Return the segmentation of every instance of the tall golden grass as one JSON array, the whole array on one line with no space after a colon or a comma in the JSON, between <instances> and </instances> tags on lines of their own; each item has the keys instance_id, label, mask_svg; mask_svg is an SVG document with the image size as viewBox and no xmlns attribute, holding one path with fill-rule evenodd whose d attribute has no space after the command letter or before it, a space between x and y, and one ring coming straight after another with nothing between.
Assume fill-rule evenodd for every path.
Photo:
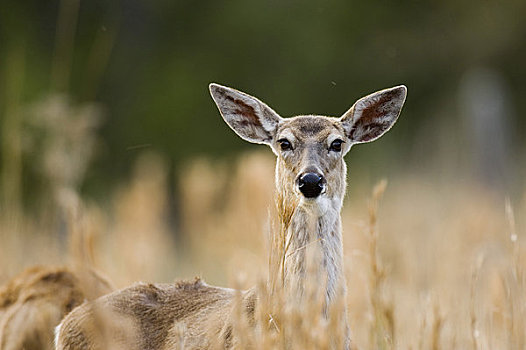
<instances>
[{"instance_id":1,"label":"tall golden grass","mask_svg":"<svg viewBox=\"0 0 526 350\"><path fill-rule=\"evenodd\" d=\"M526 345L526 257L524 249L526 201L525 194L513 205L501 195L475 183L436 181L419 175L401 175L389 183L382 181L372 188L351 180L343 212L344 238L348 292L347 305L353 348L361 349L523 349ZM163 158L153 154L144 154L138 158L131 179L108 197L104 206L81 200L70 185L70 195L57 202L60 210L43 210L41 215L30 215L4 202L0 217L0 283L32 264L64 263L70 261L93 264L107 275L117 287L124 287L136 281L166 282L200 275L210 284L242 288L260 286L267 273L273 199L273 157L267 153L251 153L240 157L234 164L202 158L188 162L176 180L168 178ZM338 326L316 318L317 306L312 305L298 314L281 315L279 324L269 315L260 316L276 331L259 333L255 337L240 315L234 331L242 345L255 342L260 349L281 347L279 335L288 332L288 340L294 339L292 348L330 348L330 332ZM168 181L177 181L180 191L179 231L168 225ZM65 229L72 248L68 249L57 232Z\"/></svg>"}]
</instances>

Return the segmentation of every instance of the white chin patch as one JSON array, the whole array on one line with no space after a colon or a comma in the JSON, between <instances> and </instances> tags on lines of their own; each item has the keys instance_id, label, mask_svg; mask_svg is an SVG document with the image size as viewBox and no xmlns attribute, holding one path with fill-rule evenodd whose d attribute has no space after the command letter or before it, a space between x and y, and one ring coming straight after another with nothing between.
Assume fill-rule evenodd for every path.
<instances>
[{"instance_id":1,"label":"white chin patch","mask_svg":"<svg viewBox=\"0 0 526 350\"><path fill-rule=\"evenodd\" d=\"M335 203L335 199L327 197L324 192L316 198L307 198L301 195L300 206L308 210L316 211L318 214L322 215L329 211L330 209L334 207Z\"/></svg>"},{"instance_id":2,"label":"white chin patch","mask_svg":"<svg viewBox=\"0 0 526 350\"><path fill-rule=\"evenodd\" d=\"M320 214L323 214L327 212L332 208L333 208L334 204L332 199L324 195L320 195L322 196L317 197L316 203L317 202Z\"/></svg>"}]
</instances>

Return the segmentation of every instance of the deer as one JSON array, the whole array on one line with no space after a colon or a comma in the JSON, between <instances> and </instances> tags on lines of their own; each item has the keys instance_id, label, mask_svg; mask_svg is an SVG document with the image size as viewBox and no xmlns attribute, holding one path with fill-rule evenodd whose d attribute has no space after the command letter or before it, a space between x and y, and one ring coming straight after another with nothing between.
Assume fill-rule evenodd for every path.
<instances>
[{"instance_id":1,"label":"deer","mask_svg":"<svg viewBox=\"0 0 526 350\"><path fill-rule=\"evenodd\" d=\"M341 214L346 188L347 167L344 158L353 145L374 141L387 132L397 120L406 98L407 88L402 85L376 92L359 99L340 117L305 115L284 118L257 98L232 88L213 83L209 87L211 95L224 121L239 136L248 142L268 145L276 156L275 179L276 215L279 229L271 233L273 242L284 242L272 248L277 251L278 258L274 260L279 267L270 270L267 285L282 285L284 301L301 308L309 301L307 295L313 291L323 299L322 317L329 317L331 306L344 299L347 292L344 271ZM254 325L258 305L262 302L255 288L243 291L208 285L200 279L164 284L139 283L104 296L91 303L84 303L66 316L56 330L56 350L105 348L104 342L96 334L97 324L112 330L104 332L104 340L129 349L209 349L219 341L223 348L235 347L232 331L232 316L238 300L242 311ZM346 307L341 306L345 339L339 347L350 349L350 337L346 319ZM97 323L97 315L104 309L117 321ZM315 267L314 283L309 283L311 266ZM124 330L119 324L125 324L132 329Z\"/></svg>"},{"instance_id":2,"label":"deer","mask_svg":"<svg viewBox=\"0 0 526 350\"><path fill-rule=\"evenodd\" d=\"M114 290L110 282L95 270L87 268L80 270L76 270L62 266L34 266L26 269L6 282L0 289L0 350L17 350L21 349L32 350L53 350L54 329L61 321L64 316L87 299L91 300L108 293Z\"/></svg>"}]
</instances>

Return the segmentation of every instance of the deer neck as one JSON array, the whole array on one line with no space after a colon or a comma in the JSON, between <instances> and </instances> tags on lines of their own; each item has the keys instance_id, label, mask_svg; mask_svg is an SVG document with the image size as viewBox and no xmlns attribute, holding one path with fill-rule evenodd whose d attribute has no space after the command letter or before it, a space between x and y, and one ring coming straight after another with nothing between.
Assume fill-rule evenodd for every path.
<instances>
[{"instance_id":1,"label":"deer neck","mask_svg":"<svg viewBox=\"0 0 526 350\"><path fill-rule=\"evenodd\" d=\"M335 298L345 296L345 281L343 271L343 254L341 220L340 210L342 206L343 196L322 196L315 200L296 200L299 194L290 192L282 188L278 195L278 210L280 221L282 246L279 250L281 254L281 273L282 281L287 298L301 302L307 294L324 300L327 307Z\"/></svg>"}]
</instances>

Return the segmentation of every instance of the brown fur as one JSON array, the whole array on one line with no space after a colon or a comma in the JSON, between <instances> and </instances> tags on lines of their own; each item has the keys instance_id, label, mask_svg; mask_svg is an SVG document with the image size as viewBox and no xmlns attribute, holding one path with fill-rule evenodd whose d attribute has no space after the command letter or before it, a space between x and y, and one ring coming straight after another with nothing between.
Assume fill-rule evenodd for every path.
<instances>
[{"instance_id":1,"label":"brown fur","mask_svg":"<svg viewBox=\"0 0 526 350\"><path fill-rule=\"evenodd\" d=\"M105 296L92 303L85 303L73 311L65 318L61 327L57 348L62 349L107 349L109 344L128 349L172 349L178 346L184 337L184 348L199 349L207 349L213 344L231 345L231 323L227 320L233 312L236 298L236 291L229 289L209 286L197 277L193 282L178 282L171 284L152 284L140 283ZM249 291L242 294L242 306L249 318L254 319L254 294Z\"/></svg>"},{"instance_id":2,"label":"brown fur","mask_svg":"<svg viewBox=\"0 0 526 350\"><path fill-rule=\"evenodd\" d=\"M43 267L37 266L27 269L7 282L0 290L0 350L31 349L53 349L53 341L54 329L60 322L63 317L87 298L92 299L107 293L112 289L107 281L92 270L82 275L83 282L78 274L64 267ZM90 285L89 291L82 287L84 282Z\"/></svg>"}]
</instances>

